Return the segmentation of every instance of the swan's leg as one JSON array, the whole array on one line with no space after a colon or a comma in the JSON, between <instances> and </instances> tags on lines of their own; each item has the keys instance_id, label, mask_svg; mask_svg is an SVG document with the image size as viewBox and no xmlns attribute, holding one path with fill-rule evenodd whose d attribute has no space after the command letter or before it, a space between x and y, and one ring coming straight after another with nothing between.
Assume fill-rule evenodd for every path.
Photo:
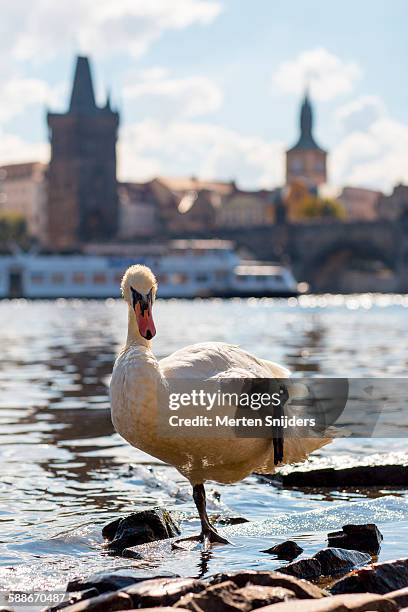
<instances>
[{"instance_id":1,"label":"swan's leg","mask_svg":"<svg viewBox=\"0 0 408 612\"><path fill-rule=\"evenodd\" d=\"M209 520L206 508L206 496L204 484L200 484L198 485L194 485L193 490L193 496L201 521L201 537L203 542L214 543L229 544L229 541L219 535L215 528L211 524Z\"/></svg>"},{"instance_id":2,"label":"swan's leg","mask_svg":"<svg viewBox=\"0 0 408 612\"><path fill-rule=\"evenodd\" d=\"M194 541L198 541L203 543L205 550L212 546L211 545L216 543L225 544L230 544L230 542L221 536L210 523L206 509L206 498L205 489L203 484L193 485L193 498L198 511L201 523L201 534L198 536L192 536L175 541L173 546L178 547L179 544L183 542Z\"/></svg>"}]
</instances>

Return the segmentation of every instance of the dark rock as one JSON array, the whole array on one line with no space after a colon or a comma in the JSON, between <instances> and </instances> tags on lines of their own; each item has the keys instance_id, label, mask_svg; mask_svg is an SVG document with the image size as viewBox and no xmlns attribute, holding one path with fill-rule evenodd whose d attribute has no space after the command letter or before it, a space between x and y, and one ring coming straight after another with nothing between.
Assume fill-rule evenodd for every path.
<instances>
[{"instance_id":1,"label":"dark rock","mask_svg":"<svg viewBox=\"0 0 408 612\"><path fill-rule=\"evenodd\" d=\"M397 487L401 486L405 487L408 480L408 465L400 465L387 465L355 466L347 468L326 468L310 470L295 470L286 474L281 474L271 475L270 479L278 482L285 487L296 487L300 488L307 487L319 488L326 487L334 488L355 487Z\"/></svg>"},{"instance_id":2,"label":"dark rock","mask_svg":"<svg viewBox=\"0 0 408 612\"><path fill-rule=\"evenodd\" d=\"M174 608L173 607L165 606L161 606L157 607L155 606L153 607L145 608L139 609L141 608L135 609L132 608L129 612L174 612ZM178 612L184 612L179 607Z\"/></svg>"},{"instance_id":3,"label":"dark rock","mask_svg":"<svg viewBox=\"0 0 408 612\"><path fill-rule=\"evenodd\" d=\"M109 593L105 593L96 597L89 598L64 608L64 612L115 612L121 610L128 610L132 608L132 601L129 595L120 591L116 591Z\"/></svg>"},{"instance_id":4,"label":"dark rock","mask_svg":"<svg viewBox=\"0 0 408 612\"><path fill-rule=\"evenodd\" d=\"M395 591L391 592L386 595L387 599L391 599L396 602L399 606L401 608L403 608L408 607L408 587L406 587Z\"/></svg>"},{"instance_id":5,"label":"dark rock","mask_svg":"<svg viewBox=\"0 0 408 612\"><path fill-rule=\"evenodd\" d=\"M249 520L243 517L220 517L216 522L220 525L235 525L250 522Z\"/></svg>"},{"instance_id":6,"label":"dark rock","mask_svg":"<svg viewBox=\"0 0 408 612\"><path fill-rule=\"evenodd\" d=\"M375 594L367 593L359 594L340 595L316 600L293 600L283 603L279 603L272 606L268 606L260 609L259 612L349 612L398 612L398 606L390 600Z\"/></svg>"},{"instance_id":7,"label":"dark rock","mask_svg":"<svg viewBox=\"0 0 408 612\"><path fill-rule=\"evenodd\" d=\"M306 580L317 580L321 575L321 570L320 561L312 557L298 560L288 564L285 566L277 568L276 571L293 576L297 578L302 578Z\"/></svg>"},{"instance_id":8,"label":"dark rock","mask_svg":"<svg viewBox=\"0 0 408 612\"><path fill-rule=\"evenodd\" d=\"M286 601L291 599L295 599L295 595L293 591L289 589L281 587L266 587L258 585L249 585L237 590L236 593L244 597L244 599L250 603L250 610L259 608L269 604L277 603L282 601Z\"/></svg>"},{"instance_id":9,"label":"dark rock","mask_svg":"<svg viewBox=\"0 0 408 612\"><path fill-rule=\"evenodd\" d=\"M82 591L93 588L97 590L97 594L101 594L109 591L113 591L122 589L133 584L148 580L154 578L172 578L177 576L173 574L163 575L151 577L144 574L137 570L128 569L126 570L120 570L116 572L108 573L101 572L93 574L85 578L78 578L69 582L66 591L71 592Z\"/></svg>"},{"instance_id":10,"label":"dark rock","mask_svg":"<svg viewBox=\"0 0 408 612\"><path fill-rule=\"evenodd\" d=\"M358 570L334 583L330 590L332 594L354 593L367 592L382 594L386 594L403 588L408 587L408 558L400 560L374 564L369 568L365 568Z\"/></svg>"},{"instance_id":11,"label":"dark rock","mask_svg":"<svg viewBox=\"0 0 408 612\"><path fill-rule=\"evenodd\" d=\"M328 546L360 551L378 555L383 537L381 533L375 524L363 524L359 525L349 524L343 526L341 531L328 533Z\"/></svg>"},{"instance_id":12,"label":"dark rock","mask_svg":"<svg viewBox=\"0 0 408 612\"><path fill-rule=\"evenodd\" d=\"M369 554L353 550L349 550L338 548L324 548L314 555L314 558L318 560L321 566L321 574L324 576L332 576L342 572L344 573L352 569L366 564L371 562L371 557Z\"/></svg>"},{"instance_id":13,"label":"dark rock","mask_svg":"<svg viewBox=\"0 0 408 612\"><path fill-rule=\"evenodd\" d=\"M277 587L285 588L293 592L298 599L317 599L324 596L323 592L321 589L305 580L301 580L292 576L283 574L276 571L267 571L241 570L241 571L226 573L220 573L213 576L210 581L210 584L218 584L228 581L232 581L237 587L242 588L249 584L254 585Z\"/></svg>"},{"instance_id":14,"label":"dark rock","mask_svg":"<svg viewBox=\"0 0 408 612\"><path fill-rule=\"evenodd\" d=\"M131 586L124 589L125 593L130 596L133 606L139 608L157 606L171 606L177 602L182 596L188 593L197 593L205 589L205 583L200 580L191 578L162 578L149 580Z\"/></svg>"},{"instance_id":15,"label":"dark rock","mask_svg":"<svg viewBox=\"0 0 408 612\"><path fill-rule=\"evenodd\" d=\"M170 514L167 510L160 508L156 508L148 510L144 510L132 514L124 518L117 519L103 528L102 533L103 537L110 541L106 548L112 552L121 553L125 548L153 541L174 537L180 534L179 523Z\"/></svg>"},{"instance_id":16,"label":"dark rock","mask_svg":"<svg viewBox=\"0 0 408 612\"><path fill-rule=\"evenodd\" d=\"M278 544L268 549L260 551L266 553L276 555L278 559L286 560L291 561L302 553L303 549L294 541L289 540Z\"/></svg>"},{"instance_id":17,"label":"dark rock","mask_svg":"<svg viewBox=\"0 0 408 612\"><path fill-rule=\"evenodd\" d=\"M294 592L280 587L268 587L256 585L248 585L239 589L232 581L227 581L222 583L211 586L197 594L187 594L178 601L174 608L190 610L194 612L247 612L264 606L294 598Z\"/></svg>"},{"instance_id":18,"label":"dark rock","mask_svg":"<svg viewBox=\"0 0 408 612\"><path fill-rule=\"evenodd\" d=\"M63 601L56 605L51 607L45 608L44 612L56 612L59 610L63 609L76 603L83 600L98 596L100 594L97 589L93 588L89 588L89 589L82 591L78 593L74 593L70 598Z\"/></svg>"}]
</instances>

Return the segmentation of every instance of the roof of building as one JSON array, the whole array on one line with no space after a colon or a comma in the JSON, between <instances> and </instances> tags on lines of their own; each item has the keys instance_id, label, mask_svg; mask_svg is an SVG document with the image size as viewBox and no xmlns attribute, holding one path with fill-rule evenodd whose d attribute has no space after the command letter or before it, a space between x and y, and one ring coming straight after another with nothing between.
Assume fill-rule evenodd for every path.
<instances>
[{"instance_id":1,"label":"roof of building","mask_svg":"<svg viewBox=\"0 0 408 612\"><path fill-rule=\"evenodd\" d=\"M157 203L151 187L151 182L142 183L136 182L124 182L118 184L118 190L119 200L124 204L149 204L153 206Z\"/></svg>"},{"instance_id":2,"label":"roof of building","mask_svg":"<svg viewBox=\"0 0 408 612\"><path fill-rule=\"evenodd\" d=\"M172 191L177 192L197 191L206 190L217 192L221 195L228 195L236 190L236 186L234 182L210 181L201 180L194 177L188 178L184 178L164 177L160 176L155 179Z\"/></svg>"},{"instance_id":3,"label":"roof of building","mask_svg":"<svg viewBox=\"0 0 408 612\"><path fill-rule=\"evenodd\" d=\"M24 162L22 163L9 164L0 166L0 180L20 180L20 179L43 175L48 165L40 162Z\"/></svg>"},{"instance_id":4,"label":"roof of building","mask_svg":"<svg viewBox=\"0 0 408 612\"><path fill-rule=\"evenodd\" d=\"M301 106L300 119L300 135L297 143L288 151L303 150L315 150L324 151L316 142L313 135L313 110L307 90L306 92Z\"/></svg>"}]
</instances>

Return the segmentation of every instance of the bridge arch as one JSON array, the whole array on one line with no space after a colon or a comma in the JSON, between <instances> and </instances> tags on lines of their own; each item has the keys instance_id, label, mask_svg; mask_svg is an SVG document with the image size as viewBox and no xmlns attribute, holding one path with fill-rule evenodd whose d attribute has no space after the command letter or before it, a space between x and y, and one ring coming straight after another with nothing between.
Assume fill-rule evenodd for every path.
<instances>
[{"instance_id":1,"label":"bridge arch","mask_svg":"<svg viewBox=\"0 0 408 612\"><path fill-rule=\"evenodd\" d=\"M392 254L372 241L340 240L322 249L307 262L308 278L312 291L322 292L339 291L343 293L373 291L373 276L377 280L374 284L378 291L393 291L397 286L397 273L395 259Z\"/></svg>"}]
</instances>

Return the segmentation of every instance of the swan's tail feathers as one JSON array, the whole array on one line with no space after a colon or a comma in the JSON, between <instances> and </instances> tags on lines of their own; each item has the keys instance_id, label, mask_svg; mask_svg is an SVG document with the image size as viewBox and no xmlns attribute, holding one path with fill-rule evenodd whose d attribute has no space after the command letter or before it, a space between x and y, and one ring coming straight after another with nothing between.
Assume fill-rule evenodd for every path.
<instances>
[{"instance_id":1,"label":"swan's tail feathers","mask_svg":"<svg viewBox=\"0 0 408 612\"><path fill-rule=\"evenodd\" d=\"M308 438L286 437L284 443L284 450L282 459L276 463L275 458L275 453L270 453L269 457L261 467L256 469L255 471L261 473L273 473L279 465L284 465L297 463L305 461L313 451L319 449L333 441L333 437L318 437Z\"/></svg>"}]
</instances>

